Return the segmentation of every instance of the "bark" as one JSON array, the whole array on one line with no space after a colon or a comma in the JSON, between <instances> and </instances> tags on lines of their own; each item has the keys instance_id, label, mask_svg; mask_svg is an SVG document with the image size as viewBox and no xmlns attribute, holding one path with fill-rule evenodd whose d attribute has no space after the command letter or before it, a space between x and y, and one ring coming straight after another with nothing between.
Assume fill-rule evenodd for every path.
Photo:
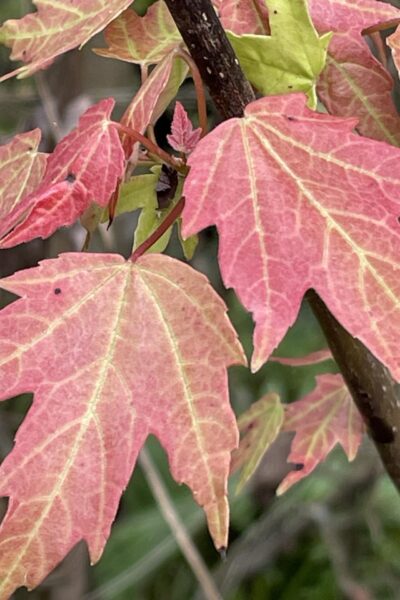
<instances>
[{"instance_id":1,"label":"bark","mask_svg":"<svg viewBox=\"0 0 400 600\"><path fill-rule=\"evenodd\" d=\"M309 291L308 296L310 303L325 334L329 345L356 404L363 417L388 473L400 491L400 397L398 389L388 371L369 351L363 344L348 333L333 316L323 302L314 291ZM243 116L245 106L255 98L251 88L242 71L216 14L209 0L166 0L167 5L194 60L217 108L224 119Z\"/></svg>"}]
</instances>

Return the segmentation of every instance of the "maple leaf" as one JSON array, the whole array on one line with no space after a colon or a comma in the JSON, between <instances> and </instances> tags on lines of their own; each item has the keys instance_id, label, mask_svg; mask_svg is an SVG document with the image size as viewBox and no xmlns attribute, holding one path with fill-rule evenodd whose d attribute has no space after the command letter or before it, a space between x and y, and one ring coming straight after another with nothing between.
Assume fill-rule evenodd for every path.
<instances>
[{"instance_id":1,"label":"maple leaf","mask_svg":"<svg viewBox=\"0 0 400 600\"><path fill-rule=\"evenodd\" d=\"M395 378L400 379L398 332L400 325L399 277L400 269L400 246L399 213L400 177L396 174L400 151L392 146L355 135L352 131L356 121L315 113L306 108L304 95L295 94L282 97L263 98L248 105L243 119L232 119L222 124L200 141L189 159L191 168L184 187L186 205L183 215L183 234L187 236L215 223L220 233L219 261L225 285L234 288L244 306L252 312L256 325L254 335L253 372L261 367L296 319L302 298L307 289L314 288L346 329L361 340L392 372Z\"/></svg>"},{"instance_id":2,"label":"maple leaf","mask_svg":"<svg viewBox=\"0 0 400 600\"><path fill-rule=\"evenodd\" d=\"M0 82L14 75L21 77L26 77L47 66L58 56L67 51L84 44L131 4L131 0L58 0L52 3L45 0L32 0L39 11L27 15L17 20L13 19L5 22L0 29L0 43L12 48L11 59L20 60L27 64L4 76L0 80Z\"/></svg>"},{"instance_id":3,"label":"maple leaf","mask_svg":"<svg viewBox=\"0 0 400 600\"><path fill-rule=\"evenodd\" d=\"M213 0L213 4L217 10L222 23L225 29L229 30L238 35L245 33L264 34L269 34L268 13L265 0Z\"/></svg>"},{"instance_id":4,"label":"maple leaf","mask_svg":"<svg viewBox=\"0 0 400 600\"><path fill-rule=\"evenodd\" d=\"M285 407L285 415L283 430L297 432L292 442L288 461L302 467L291 472L286 476L277 489L277 495L281 494L288 490L291 486L310 474L320 462L324 460L337 443L341 444L350 461L354 459L360 445L364 431L364 426L360 415L341 376L332 374L325 374L316 378L317 382L315 389L302 399Z\"/></svg>"},{"instance_id":5,"label":"maple leaf","mask_svg":"<svg viewBox=\"0 0 400 600\"><path fill-rule=\"evenodd\" d=\"M397 145L399 140L399 121L391 92L393 85L392 77L373 56L361 36L361 31L370 26L400 17L400 10L387 4L373 0L346 1L332 0L310 0L308 3L313 22L320 34L332 31L336 32L329 43L326 67L322 73L318 85L318 91L329 111L340 116L350 116L357 117L359 121L358 129L362 134ZM266 52L265 41L262 37L246 36L242 38L231 36L231 40L239 56L243 52L242 65L250 77L250 71L254 74L253 84L258 81L264 94L268 95L289 91L269 68L263 77L257 64L270 60L270 54ZM284 18L279 5L277 7L278 17L281 22L279 31L287 32L288 41L284 44L277 39L277 45L282 44L281 60L286 79L290 80L291 90L307 90L307 84L304 80L306 71L300 68L300 62L304 63L304 45L297 56L293 51L293 39L299 38L299 29L295 21L290 28L290 19ZM288 58L293 62L293 53L297 62L294 73L298 72L294 84L293 74L286 73ZM244 20L240 33L244 34L255 33L252 22ZM242 10L250 14L254 5L252 0L239 3ZM232 9L230 0L222 0L220 3L229 14ZM309 76L309 88L314 78ZM303 61L298 60L303 54ZM277 16L272 13L271 19Z\"/></svg>"},{"instance_id":6,"label":"maple leaf","mask_svg":"<svg viewBox=\"0 0 400 600\"><path fill-rule=\"evenodd\" d=\"M179 88L188 73L188 67L186 63L180 59L176 57L176 52L172 51L157 65L135 95L126 110L121 120L122 124L141 133L143 133L150 124L154 124L165 109L176 95ZM128 136L122 134L122 142L126 156L129 157L138 145Z\"/></svg>"},{"instance_id":7,"label":"maple leaf","mask_svg":"<svg viewBox=\"0 0 400 600\"><path fill-rule=\"evenodd\" d=\"M141 18L134 10L129 9L124 12L105 29L104 34L108 48L95 48L94 52L102 57L113 58L143 65L151 65L159 62L170 52L182 44L182 39L164 1L160 0L149 7L146 14Z\"/></svg>"},{"instance_id":8,"label":"maple leaf","mask_svg":"<svg viewBox=\"0 0 400 600\"><path fill-rule=\"evenodd\" d=\"M249 81L264 95L271 95L285 93L289 91L303 91L309 95L311 106L316 106L315 83L325 64L327 49L331 35L327 34L319 37L308 15L306 0L301 0L294 3L290 0L267 0L271 32L271 36L264 36L248 34L239 36L228 32L229 40Z\"/></svg>"},{"instance_id":9,"label":"maple leaf","mask_svg":"<svg viewBox=\"0 0 400 600\"><path fill-rule=\"evenodd\" d=\"M40 130L36 129L25 133L17 135L7 144L0 147L0 235L5 233L15 225L15 220L9 216L21 202L27 196L37 188L43 176L46 165L47 155L38 151L41 135Z\"/></svg>"},{"instance_id":10,"label":"maple leaf","mask_svg":"<svg viewBox=\"0 0 400 600\"><path fill-rule=\"evenodd\" d=\"M239 447L232 454L231 474L242 468L242 471L237 486L237 492L241 492L240 491L256 470L263 456L279 434L284 420L284 408L280 401L279 396L275 393L269 393L253 404L238 418L238 425L241 436Z\"/></svg>"},{"instance_id":11,"label":"maple leaf","mask_svg":"<svg viewBox=\"0 0 400 600\"><path fill-rule=\"evenodd\" d=\"M188 116L188 115L183 106L179 101L176 101L175 108L171 128L171 134L167 135L167 139L172 148L179 152L187 154L193 151L193 150L200 139L202 131L201 128L194 129L191 121Z\"/></svg>"},{"instance_id":12,"label":"maple leaf","mask_svg":"<svg viewBox=\"0 0 400 600\"><path fill-rule=\"evenodd\" d=\"M393 80L389 73L371 53L364 39L356 31L352 30L342 34L335 34L330 43L326 67L320 77L317 88L319 95L329 112L344 117L356 116L358 120L357 129L361 134L396 145L400 145L400 120L392 98Z\"/></svg>"},{"instance_id":13,"label":"maple leaf","mask_svg":"<svg viewBox=\"0 0 400 600\"><path fill-rule=\"evenodd\" d=\"M110 118L115 101L110 98L91 106L80 119L77 127L58 144L48 160L45 175L38 188L10 213L10 218L19 216L22 210L29 210L24 220L1 241L0 245L5 248L39 237L47 237L61 226L72 224L86 209L93 202L105 207L124 171L125 165L124 154L118 133Z\"/></svg>"},{"instance_id":14,"label":"maple leaf","mask_svg":"<svg viewBox=\"0 0 400 600\"><path fill-rule=\"evenodd\" d=\"M8 511L0 527L0 597L6 597L21 585L35 587L81 538L87 540L92 564L99 559L117 509L120 496L129 479L139 451L149 434L156 435L167 452L173 477L190 487L196 500L205 510L211 534L217 547L226 546L228 514L226 489L231 450L237 446L236 421L229 405L226 366L245 362L243 352L226 314L226 307L202 275L177 260L161 255L146 255L134 263L116 255L62 254L58 259L46 260L37 268L22 271L2 281L2 287L22 297L0 312L1 328L0 375L2 399L28 391L34 392L33 404L17 434L14 448L2 464L0 471L0 494L10 497Z\"/></svg>"},{"instance_id":15,"label":"maple leaf","mask_svg":"<svg viewBox=\"0 0 400 600\"><path fill-rule=\"evenodd\" d=\"M309 9L314 24L319 32L335 31L344 32L357 29L360 31L371 26L386 22L400 17L400 13L399 9L387 3L380 0L308 0Z\"/></svg>"}]
</instances>

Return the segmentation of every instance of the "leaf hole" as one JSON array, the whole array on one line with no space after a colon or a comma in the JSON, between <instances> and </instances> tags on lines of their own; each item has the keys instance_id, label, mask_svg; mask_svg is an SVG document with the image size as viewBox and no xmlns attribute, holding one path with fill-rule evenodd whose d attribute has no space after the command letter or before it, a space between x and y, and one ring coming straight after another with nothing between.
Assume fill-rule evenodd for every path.
<instances>
[{"instance_id":1,"label":"leaf hole","mask_svg":"<svg viewBox=\"0 0 400 600\"><path fill-rule=\"evenodd\" d=\"M76 175L74 173L70 172L69 172L66 177L65 180L70 183L71 183L75 182L76 178Z\"/></svg>"},{"instance_id":2,"label":"leaf hole","mask_svg":"<svg viewBox=\"0 0 400 600\"><path fill-rule=\"evenodd\" d=\"M296 471L300 471L304 468L304 464L302 463L297 463L293 465L293 470Z\"/></svg>"}]
</instances>

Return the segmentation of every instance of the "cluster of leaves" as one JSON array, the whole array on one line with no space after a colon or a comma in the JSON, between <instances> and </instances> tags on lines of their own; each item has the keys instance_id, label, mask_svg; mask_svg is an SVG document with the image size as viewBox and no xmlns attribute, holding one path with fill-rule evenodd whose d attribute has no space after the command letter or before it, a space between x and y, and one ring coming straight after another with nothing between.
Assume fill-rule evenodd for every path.
<instances>
[{"instance_id":1,"label":"cluster of leaves","mask_svg":"<svg viewBox=\"0 0 400 600\"><path fill-rule=\"evenodd\" d=\"M2 287L21 297L1 312L0 364L1 398L34 391L34 402L16 436L15 446L0 468L0 493L11 500L0 530L0 596L6 598L19 586L35 587L80 538L88 543L92 563L100 557L124 489L146 437L153 432L166 449L173 478L188 485L206 514L210 532L218 549L227 546L228 521L227 481L230 470L242 466L244 482L281 429L296 431L289 460L299 467L280 484L280 493L310 472L338 441L352 459L361 440L362 426L339 375L323 375L311 395L285 408L274 394L258 401L238 422L243 436L238 450L239 431L228 399L227 366L247 362L223 303L204 277L185 264L158 253L166 247L175 219L187 258L195 252L197 232L216 224L220 238L219 262L225 286L233 288L256 322L251 369L261 368L295 320L305 291L314 287L340 322L366 345L399 379L399 201L399 120L391 97L392 79L385 66L375 58L362 35L400 20L400 10L376 0L220 0L213 2L245 73L262 97L247 107L244 118L227 121L207 135L204 122L195 131L182 106L177 103L169 143L179 156L164 152L146 134L174 97L190 69L197 87L199 77L163 0L157 0L141 18L129 7L131 0L59 0L56 4L36 0L37 12L1 25L0 40L23 65L2 78L27 76L49 66L61 53L81 45L105 27L106 48L95 50L99 55L140 65L143 82L118 123L111 118L115 100L108 98L89 108L49 157L39 151L40 130L19 134L0 150L0 248L7 248L50 234L80 217L90 231L103 220L141 207L132 256L127 262L117 255L83 253L65 254L3 280ZM399 62L400 33L388 38L395 62ZM143 158L154 165L148 174L134 175ZM182 194L187 202L181 220ZM329 114L314 111L322 105Z\"/></svg>"}]
</instances>

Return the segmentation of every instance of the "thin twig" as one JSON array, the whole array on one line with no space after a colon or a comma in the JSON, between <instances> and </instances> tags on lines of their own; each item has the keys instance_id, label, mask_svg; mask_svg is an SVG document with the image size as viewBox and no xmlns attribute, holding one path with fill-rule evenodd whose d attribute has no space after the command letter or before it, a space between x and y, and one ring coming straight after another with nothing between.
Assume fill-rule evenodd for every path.
<instances>
[{"instance_id":1,"label":"thin twig","mask_svg":"<svg viewBox=\"0 0 400 600\"><path fill-rule=\"evenodd\" d=\"M62 137L62 134L59 122L60 121L55 100L46 81L43 73L39 72L34 77L38 92L50 129L55 142L59 142Z\"/></svg>"},{"instance_id":2,"label":"thin twig","mask_svg":"<svg viewBox=\"0 0 400 600\"><path fill-rule=\"evenodd\" d=\"M394 28L398 26L400 22L400 19L393 19L367 28L365 29L361 32L363 36L368 35L370 35L375 32L381 31L385 31L385 30Z\"/></svg>"},{"instance_id":3,"label":"thin twig","mask_svg":"<svg viewBox=\"0 0 400 600\"><path fill-rule=\"evenodd\" d=\"M199 584L207 600L222 600L222 596L219 594L214 581L202 558L192 540L182 520L176 510L171 500L164 484L153 462L149 453L144 448L140 455L139 461L145 476L165 520L171 529L180 548Z\"/></svg>"},{"instance_id":4,"label":"thin twig","mask_svg":"<svg viewBox=\"0 0 400 600\"><path fill-rule=\"evenodd\" d=\"M162 236L176 220L181 214L183 210L185 202L185 198L182 196L177 203L159 226L143 243L139 245L133 253L131 257L131 261L134 262L141 256L162 237Z\"/></svg>"},{"instance_id":5,"label":"thin twig","mask_svg":"<svg viewBox=\"0 0 400 600\"><path fill-rule=\"evenodd\" d=\"M183 174L187 174L187 167L183 165L182 161L169 154L139 132L118 122L113 122L113 124L119 131L132 138L136 142L140 143L152 154L159 157L164 162Z\"/></svg>"},{"instance_id":6,"label":"thin twig","mask_svg":"<svg viewBox=\"0 0 400 600\"><path fill-rule=\"evenodd\" d=\"M205 91L202 78L199 70L195 62L189 54L183 49L177 51L176 55L186 62L189 67L194 83L197 101L197 107L200 127L202 131L202 137L207 134L208 128L207 107L206 102Z\"/></svg>"}]
</instances>

